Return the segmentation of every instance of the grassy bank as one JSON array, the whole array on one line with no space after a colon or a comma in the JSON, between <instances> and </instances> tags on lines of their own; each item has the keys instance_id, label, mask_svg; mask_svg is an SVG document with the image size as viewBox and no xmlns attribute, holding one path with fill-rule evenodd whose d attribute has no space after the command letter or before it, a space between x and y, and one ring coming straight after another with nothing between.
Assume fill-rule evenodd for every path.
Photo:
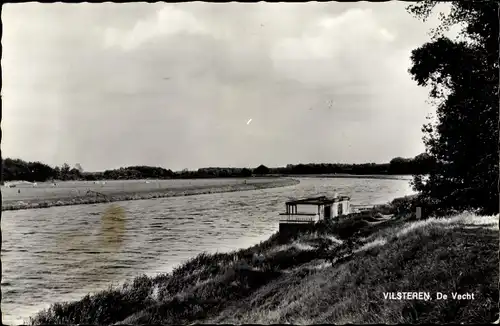
<instances>
[{"instance_id":1,"label":"grassy bank","mask_svg":"<svg viewBox=\"0 0 500 326\"><path fill-rule=\"evenodd\" d=\"M77 302L54 304L50 309L40 312L30 320L30 324L131 324L160 323L164 324L209 323L291 323L300 324L333 323L473 323L492 322L498 319L498 285L499 275L498 245L499 241L498 216L481 216L465 213L445 218L410 222L411 216L395 217L393 206L383 206L374 211L357 214L334 223L318 222L315 232L301 234L282 243L277 233L264 242L249 248L229 253L202 254L175 269L172 273L149 277L138 277L130 283L87 296ZM399 300L385 300L383 292L420 291L430 292L434 301ZM435 292L452 293L475 293L475 300L435 300Z\"/></svg>"},{"instance_id":2,"label":"grassy bank","mask_svg":"<svg viewBox=\"0 0 500 326\"><path fill-rule=\"evenodd\" d=\"M241 183L212 185L198 185L194 186L170 187L162 189L158 189L154 188L140 191L132 191L117 189L104 192L100 189L96 189L78 196L70 195L71 190L75 190L69 188L66 193L62 193L58 198L30 198L26 200L4 200L2 206L2 211L7 210L14 210L44 208L56 206L63 206L100 203L122 201L171 197L229 192L264 189L289 186L299 184L298 180L286 178L277 178L268 180L250 179L245 183L242 179ZM31 189L22 189L23 193Z\"/></svg>"},{"instance_id":3,"label":"grassy bank","mask_svg":"<svg viewBox=\"0 0 500 326\"><path fill-rule=\"evenodd\" d=\"M392 180L411 180L413 176L409 175L391 175L387 174L383 175L382 174L378 175L373 175L339 174L311 174L297 175L293 174L288 176L296 178L348 178L369 179Z\"/></svg>"}]
</instances>

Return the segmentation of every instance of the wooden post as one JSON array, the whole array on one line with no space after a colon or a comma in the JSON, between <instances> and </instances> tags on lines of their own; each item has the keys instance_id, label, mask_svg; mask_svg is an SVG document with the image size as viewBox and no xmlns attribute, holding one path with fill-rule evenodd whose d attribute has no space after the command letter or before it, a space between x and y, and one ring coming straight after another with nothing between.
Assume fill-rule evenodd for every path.
<instances>
[{"instance_id":1,"label":"wooden post","mask_svg":"<svg viewBox=\"0 0 500 326\"><path fill-rule=\"evenodd\" d=\"M0 150L0 182L2 186L4 184L3 173L4 168L3 165L3 159L1 149ZM1 252L2 244L2 239L1 220L2 215L1 211L2 205L2 201L0 201L0 250ZM3 273L2 266L2 262L0 258L0 283L2 283L2 271ZM1 307L0 308L0 325L3 325L3 321ZM0 142L2 138L2 129L0 125ZM2 119L2 111L0 108L0 123ZM2 298L2 292L0 287L0 303ZM0 189L0 198L1 196L1 187ZM1 100L1 96L0 94L0 98Z\"/></svg>"},{"instance_id":2,"label":"wooden post","mask_svg":"<svg viewBox=\"0 0 500 326\"><path fill-rule=\"evenodd\" d=\"M419 220L421 219L422 215L422 208L420 207L416 207L416 219Z\"/></svg>"}]
</instances>

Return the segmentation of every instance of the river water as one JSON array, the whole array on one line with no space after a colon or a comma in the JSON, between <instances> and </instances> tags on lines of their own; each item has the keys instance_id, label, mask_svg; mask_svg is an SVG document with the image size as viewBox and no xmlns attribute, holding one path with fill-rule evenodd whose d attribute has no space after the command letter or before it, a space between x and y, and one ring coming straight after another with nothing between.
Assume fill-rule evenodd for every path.
<instances>
[{"instance_id":1,"label":"river water","mask_svg":"<svg viewBox=\"0 0 500 326\"><path fill-rule=\"evenodd\" d=\"M307 178L301 178L301 183L295 186L261 190L109 203L2 212L2 226L3 240L1 256L3 268L3 274L1 287L3 322L9 325L22 324L30 316L54 302L76 300L88 293L106 288L112 284L117 285L140 274L152 275L171 271L172 267L202 252L228 251L249 246L264 240L277 230L280 211L284 211L284 202L291 198L338 193L351 196L352 204L378 204L412 193L408 181L402 180Z\"/></svg>"}]
</instances>

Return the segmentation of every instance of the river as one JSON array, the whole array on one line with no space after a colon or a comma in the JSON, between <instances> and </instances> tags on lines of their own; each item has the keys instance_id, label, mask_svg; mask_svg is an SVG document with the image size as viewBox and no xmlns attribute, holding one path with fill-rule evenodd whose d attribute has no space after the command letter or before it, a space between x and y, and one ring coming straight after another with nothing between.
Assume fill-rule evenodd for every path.
<instances>
[{"instance_id":1,"label":"river","mask_svg":"<svg viewBox=\"0 0 500 326\"><path fill-rule=\"evenodd\" d=\"M260 190L178 197L99 204L56 207L41 209L2 212L2 226L3 240L1 256L3 268L3 274L1 287L3 322L10 325L21 324L30 316L54 302L80 299L85 294L106 288L112 284L117 285L140 274L152 275L171 271L172 267L202 252L228 251L249 246L264 240L277 230L280 211L284 211L284 202L290 198L338 193L351 196L351 203L367 205L385 203L391 199L413 193L407 180L392 180L348 178L301 178L301 183L295 186Z\"/></svg>"}]
</instances>

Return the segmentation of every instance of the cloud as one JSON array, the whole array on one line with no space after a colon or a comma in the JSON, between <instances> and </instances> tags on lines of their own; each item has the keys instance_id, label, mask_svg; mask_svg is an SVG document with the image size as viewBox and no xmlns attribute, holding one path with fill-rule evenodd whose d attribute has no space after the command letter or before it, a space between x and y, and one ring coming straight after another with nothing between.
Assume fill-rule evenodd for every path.
<instances>
[{"instance_id":1,"label":"cloud","mask_svg":"<svg viewBox=\"0 0 500 326\"><path fill-rule=\"evenodd\" d=\"M104 40L106 47L115 46L119 46L125 50L131 50L140 46L145 42L152 41L156 38L164 36L180 34L204 34L208 32L208 28L205 26L190 13L179 9L175 6L167 5L155 14L153 19L150 18L138 21L130 31L122 31L116 28L106 28Z\"/></svg>"},{"instance_id":2,"label":"cloud","mask_svg":"<svg viewBox=\"0 0 500 326\"><path fill-rule=\"evenodd\" d=\"M384 57L391 53L390 43L395 37L378 23L370 9L353 9L347 11L339 16L320 18L315 26L307 30L301 35L297 37L289 37L280 41L273 49L272 55L276 68L294 79L321 84L333 81L337 84L350 84L354 81L366 80L366 78L381 78L376 68L388 61Z\"/></svg>"}]
</instances>

